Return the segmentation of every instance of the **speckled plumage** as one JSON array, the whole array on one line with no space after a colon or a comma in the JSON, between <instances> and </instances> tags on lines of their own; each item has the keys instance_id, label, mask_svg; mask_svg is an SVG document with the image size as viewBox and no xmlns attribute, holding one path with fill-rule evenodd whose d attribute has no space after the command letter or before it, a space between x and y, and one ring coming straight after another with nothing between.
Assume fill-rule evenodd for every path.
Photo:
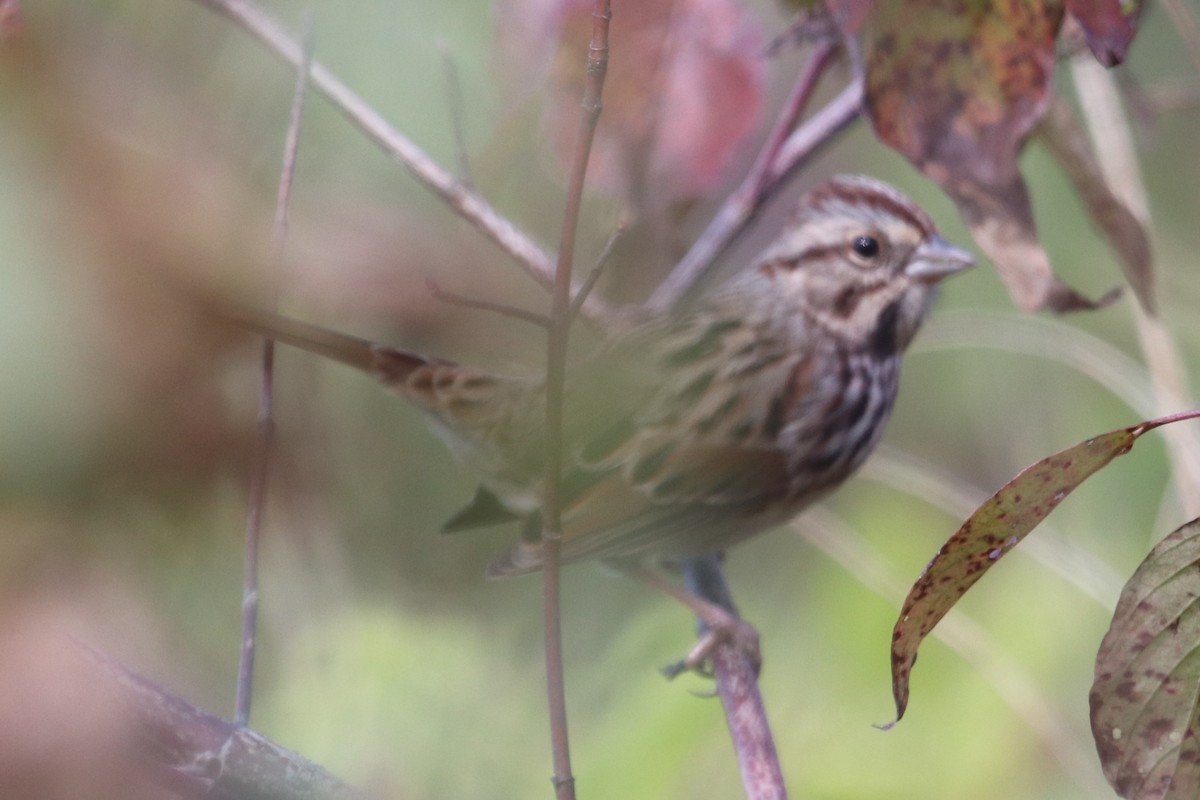
<instances>
[{"instance_id":1,"label":"speckled plumage","mask_svg":"<svg viewBox=\"0 0 1200 800\"><path fill-rule=\"evenodd\" d=\"M876 446L897 393L900 358L930 308L939 280L971 264L970 255L941 241L927 215L893 188L869 178L842 176L805 194L787 228L753 263L689 311L624 334L574 370L567 384L567 446L564 454L562 558L566 561L595 558L621 561L680 558L723 549L782 522L844 482ZM542 483L544 388L541 379L509 378L318 330L290 321L261 317L250 323L268 335L364 367L423 410L450 449L480 476L485 490L450 524L461 529L507 517L536 518ZM488 575L508 576L540 569L540 544L530 535L494 561Z\"/></svg>"}]
</instances>

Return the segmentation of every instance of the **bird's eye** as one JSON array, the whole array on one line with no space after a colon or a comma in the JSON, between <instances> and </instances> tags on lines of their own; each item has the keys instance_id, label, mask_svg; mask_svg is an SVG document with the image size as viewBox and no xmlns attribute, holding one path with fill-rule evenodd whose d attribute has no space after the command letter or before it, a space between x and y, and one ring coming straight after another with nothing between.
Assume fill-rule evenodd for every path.
<instances>
[{"instance_id":1,"label":"bird's eye","mask_svg":"<svg viewBox=\"0 0 1200 800\"><path fill-rule=\"evenodd\" d=\"M855 254L862 259L867 260L874 259L880 252L880 243L875 237L867 235L862 235L855 238L852 243L852 249Z\"/></svg>"}]
</instances>

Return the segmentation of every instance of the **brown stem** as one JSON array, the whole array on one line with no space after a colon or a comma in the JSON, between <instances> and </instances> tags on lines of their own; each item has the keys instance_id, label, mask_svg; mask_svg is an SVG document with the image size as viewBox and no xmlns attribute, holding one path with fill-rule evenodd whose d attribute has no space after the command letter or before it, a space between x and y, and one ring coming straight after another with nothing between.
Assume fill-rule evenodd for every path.
<instances>
[{"instance_id":1,"label":"brown stem","mask_svg":"<svg viewBox=\"0 0 1200 800\"><path fill-rule=\"evenodd\" d=\"M575 794L569 747L563 666L560 607L560 568L561 522L560 485L567 350L572 319L572 294L571 275L578 219L592 143L601 109L601 97L608 59L608 35L611 12L609 0L594 0L593 25L586 66L586 78L578 138L570 171L554 285L551 319L547 350L547 390L545 460L546 466L543 510L542 555L547 686L554 767L553 783L558 800L573 800Z\"/></svg>"},{"instance_id":2,"label":"brown stem","mask_svg":"<svg viewBox=\"0 0 1200 800\"><path fill-rule=\"evenodd\" d=\"M264 339L260 370L261 380L257 422L257 437L250 481L244 545L244 575L242 609L242 631L236 692L234 722L241 727L249 723L256 647L259 591L258 558L274 428L273 405L274 340ZM288 226L288 213L299 142L299 135L313 50L311 20L306 18L303 54L298 69L289 122L285 143L272 232L272 256L275 264L281 264Z\"/></svg>"},{"instance_id":3,"label":"brown stem","mask_svg":"<svg viewBox=\"0 0 1200 800\"><path fill-rule=\"evenodd\" d=\"M722 641L714 649L711 656L718 694L721 698L748 800L786 800L787 792L761 694L758 689L755 665L745 651L731 641ZM731 614L737 615L722 569L719 555L689 560L683 563L683 574L688 590L694 595L719 606ZM700 622L701 634L706 627Z\"/></svg>"},{"instance_id":4,"label":"brown stem","mask_svg":"<svg viewBox=\"0 0 1200 800\"><path fill-rule=\"evenodd\" d=\"M415 144L390 124L369 104L351 90L321 63L314 61L311 68L311 85L367 137L392 158L404 166L421 183L514 259L517 265L543 287L552 288L556 273L549 256L523 232L475 192L471 191ZM233 22L293 66L301 62L301 47L272 17L247 0L193 0ZM587 318L604 323L614 315L599 297L591 297L582 310Z\"/></svg>"},{"instance_id":5,"label":"brown stem","mask_svg":"<svg viewBox=\"0 0 1200 800\"><path fill-rule=\"evenodd\" d=\"M627 220L622 219L611 233L595 263L587 276L576 290L568 313L572 320L578 315L587 298L596 285L604 270L618 241L625 232L628 225Z\"/></svg>"},{"instance_id":6,"label":"brown stem","mask_svg":"<svg viewBox=\"0 0 1200 800\"><path fill-rule=\"evenodd\" d=\"M752 170L723 204L705 230L647 302L647 310L658 315L673 309L710 274L720 256L747 227L764 204L776 194L782 183L838 132L858 116L863 98L861 82L856 81L798 129L795 125L838 49L836 44L824 43L815 49L792 91Z\"/></svg>"},{"instance_id":7,"label":"brown stem","mask_svg":"<svg viewBox=\"0 0 1200 800\"><path fill-rule=\"evenodd\" d=\"M510 305L464 296L446 289L432 279L427 279L426 284L428 289L434 298L442 302L467 308L495 313L545 328L549 328L550 322L548 317Z\"/></svg>"}]
</instances>

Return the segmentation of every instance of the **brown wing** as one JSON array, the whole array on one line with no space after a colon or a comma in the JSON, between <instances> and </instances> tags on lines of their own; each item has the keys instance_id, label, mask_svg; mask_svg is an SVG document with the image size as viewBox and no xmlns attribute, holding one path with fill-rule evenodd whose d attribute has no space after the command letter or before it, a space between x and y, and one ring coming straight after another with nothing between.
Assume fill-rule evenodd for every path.
<instances>
[{"instance_id":1,"label":"brown wing","mask_svg":"<svg viewBox=\"0 0 1200 800\"><path fill-rule=\"evenodd\" d=\"M664 443L648 451L642 460L596 475L564 509L562 556L565 561L589 559L635 559L643 557L680 557L710 552L756 532L775 521L787 505L789 485L784 454L769 447L732 442L700 441L672 446ZM523 542L494 561L488 569L490 578L521 574L540 569L540 549L536 543Z\"/></svg>"},{"instance_id":2,"label":"brown wing","mask_svg":"<svg viewBox=\"0 0 1200 800\"><path fill-rule=\"evenodd\" d=\"M635 413L589 441L578 453L576 470L592 477L579 483L564 509L562 554L565 560L690 556L721 549L784 518L795 506L797 495L789 469L791 454L781 450L779 431L804 400L793 387L804 386L813 364L813 353L783 351L770 339L752 336L736 320L708 321L706 330L686 330L674 339L669 336L654 348L659 390ZM535 571L541 565L538 544L525 542L493 562L488 575L503 576Z\"/></svg>"}]
</instances>

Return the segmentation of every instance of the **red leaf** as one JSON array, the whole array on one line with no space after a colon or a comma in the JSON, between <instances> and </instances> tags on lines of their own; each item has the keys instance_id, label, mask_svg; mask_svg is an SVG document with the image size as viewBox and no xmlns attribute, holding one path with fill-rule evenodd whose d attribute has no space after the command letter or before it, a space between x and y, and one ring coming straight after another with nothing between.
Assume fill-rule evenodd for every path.
<instances>
[{"instance_id":1,"label":"red leaf","mask_svg":"<svg viewBox=\"0 0 1200 800\"><path fill-rule=\"evenodd\" d=\"M921 642L940 620L978 579L1029 533L1078 485L1116 457L1127 453L1140 435L1162 425L1200 416L1199 409L1153 420L1098 436L1046 458L1025 469L980 506L939 551L910 590L893 631L892 656L893 692L899 721L908 705L910 674Z\"/></svg>"}]
</instances>

